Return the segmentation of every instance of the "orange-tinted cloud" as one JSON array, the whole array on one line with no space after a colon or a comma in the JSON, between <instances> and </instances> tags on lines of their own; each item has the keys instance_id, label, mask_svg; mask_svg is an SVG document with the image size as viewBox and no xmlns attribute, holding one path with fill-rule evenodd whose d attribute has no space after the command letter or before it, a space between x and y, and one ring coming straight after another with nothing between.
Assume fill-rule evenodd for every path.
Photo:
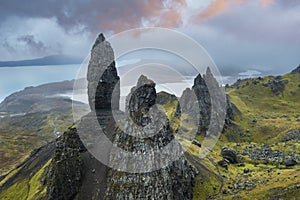
<instances>
[{"instance_id":1,"label":"orange-tinted cloud","mask_svg":"<svg viewBox=\"0 0 300 200\"><path fill-rule=\"evenodd\" d=\"M198 20L205 20L211 17L222 14L229 11L231 7L236 6L242 6L250 2L250 0L213 0L208 7L203 10L202 10L194 17L191 18ZM261 6L261 7L265 8L273 4L274 2L274 0L257 0L257 1Z\"/></svg>"},{"instance_id":2,"label":"orange-tinted cloud","mask_svg":"<svg viewBox=\"0 0 300 200\"><path fill-rule=\"evenodd\" d=\"M260 3L263 8L264 8L268 7L274 3L274 0L260 0Z\"/></svg>"},{"instance_id":3,"label":"orange-tinted cloud","mask_svg":"<svg viewBox=\"0 0 300 200\"><path fill-rule=\"evenodd\" d=\"M182 10L186 8L186 4L185 0L174 0L169 2L157 1L151 1L151 4L145 5L144 10L145 20L148 21L150 25L154 26L158 26L170 28L174 28L179 26L182 22L182 18L181 11Z\"/></svg>"},{"instance_id":4,"label":"orange-tinted cloud","mask_svg":"<svg viewBox=\"0 0 300 200\"><path fill-rule=\"evenodd\" d=\"M201 11L196 17L199 20L204 20L211 17L221 14L227 11L232 6L237 5L241 5L245 4L250 0L213 0L210 4L206 9Z\"/></svg>"},{"instance_id":5,"label":"orange-tinted cloud","mask_svg":"<svg viewBox=\"0 0 300 200\"><path fill-rule=\"evenodd\" d=\"M111 9L106 10L106 14L110 16L114 16L114 13L118 13L118 17L115 17L110 20L102 20L105 19L103 16L99 16L99 28L109 30L116 32L120 32L127 29L141 27L143 22L150 26L157 26L169 28L175 28L179 26L182 22L182 17L181 13L182 9L185 9L186 5L185 0L175 0L168 2L159 0L143 1L137 0L139 1L135 1L135 5L134 9L125 9L121 10Z\"/></svg>"},{"instance_id":6,"label":"orange-tinted cloud","mask_svg":"<svg viewBox=\"0 0 300 200\"><path fill-rule=\"evenodd\" d=\"M198 17L201 19L206 19L212 16L216 15L220 13L223 13L226 9L227 11L227 4L225 0L214 0L216 1L212 1L210 5L209 5L207 9L206 9L202 12L199 13Z\"/></svg>"}]
</instances>

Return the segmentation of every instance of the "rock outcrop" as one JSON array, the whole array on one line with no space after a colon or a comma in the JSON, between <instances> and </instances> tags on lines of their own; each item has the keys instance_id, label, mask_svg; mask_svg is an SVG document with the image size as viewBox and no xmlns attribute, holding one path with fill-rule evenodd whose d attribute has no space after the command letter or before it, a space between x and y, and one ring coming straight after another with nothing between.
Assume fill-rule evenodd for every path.
<instances>
[{"instance_id":1,"label":"rock outcrop","mask_svg":"<svg viewBox=\"0 0 300 200\"><path fill-rule=\"evenodd\" d=\"M238 163L237 153L235 149L231 148L223 147L221 151L221 156L230 163L234 164L237 163Z\"/></svg>"},{"instance_id":2,"label":"rock outcrop","mask_svg":"<svg viewBox=\"0 0 300 200\"><path fill-rule=\"evenodd\" d=\"M287 132L282 140L284 142L286 142L292 140L298 141L296 140L300 141L300 130L291 130Z\"/></svg>"},{"instance_id":3,"label":"rock outcrop","mask_svg":"<svg viewBox=\"0 0 300 200\"><path fill-rule=\"evenodd\" d=\"M196 171L188 162L183 155L181 147L174 138L173 131L165 114L156 104L157 95L154 82L143 76L139 78L137 86L132 89L130 94L127 98L127 105L125 114L119 111L125 122L124 127L117 126L111 111L118 109L120 95L119 90L119 80L113 59L113 52L109 43L105 41L104 36L100 34L92 50L88 74L88 85L89 101L92 112L82 118L77 128L84 135L80 135L81 139L87 139L87 148L92 149L99 142L93 136L99 131L95 125L98 123L109 140L113 142L113 146L123 150L118 152L112 147L101 153L107 154L110 168L98 161L85 149L75 129L71 129L60 137L56 143L56 150L49 167L46 181L49 186L47 190L47 198L54 199L92 198L97 199L192 199L195 180ZM132 153L132 159L126 152Z\"/></svg>"},{"instance_id":4,"label":"rock outcrop","mask_svg":"<svg viewBox=\"0 0 300 200\"><path fill-rule=\"evenodd\" d=\"M194 84L192 87L192 89L188 88L184 90L182 95L180 99L180 108L183 113L187 113L188 114L195 120L194 122L198 127L198 134L202 134L205 135L208 128L210 122L211 112L211 101L209 91L205 81L202 77L200 73L194 80Z\"/></svg>"},{"instance_id":5,"label":"rock outcrop","mask_svg":"<svg viewBox=\"0 0 300 200\"><path fill-rule=\"evenodd\" d=\"M290 167L294 166L298 164L296 160L294 158L290 158L285 161L285 165L288 167Z\"/></svg>"},{"instance_id":6,"label":"rock outcrop","mask_svg":"<svg viewBox=\"0 0 300 200\"><path fill-rule=\"evenodd\" d=\"M85 149L79 137L76 132L76 128L73 128L63 134L56 142L56 149L51 162L47 176L46 182L48 183L47 192L47 199L52 200L56 200L73 199L77 194L81 185L81 172L82 162L80 152L85 150Z\"/></svg>"},{"instance_id":7,"label":"rock outcrop","mask_svg":"<svg viewBox=\"0 0 300 200\"><path fill-rule=\"evenodd\" d=\"M113 141L115 133L114 129L115 123L113 119L112 110L119 109L119 100L120 96L119 79L115 65L113 50L102 34L100 34L95 43L92 49L89 63L87 76L88 80L88 90L90 107L92 112L82 117L78 125L77 130L73 128L63 134L56 142L56 150L51 162L46 182L47 186L47 199L74 199L75 197L81 199L103 199L106 187L108 167L99 161L89 152L85 148L82 143L81 139L85 139L85 145L89 148L97 143L94 137L99 130L94 126L98 123L109 140ZM78 130L85 135L81 134L79 139ZM85 137L89 138L89 141Z\"/></svg>"},{"instance_id":8,"label":"rock outcrop","mask_svg":"<svg viewBox=\"0 0 300 200\"><path fill-rule=\"evenodd\" d=\"M277 79L274 80L270 81L269 84L271 87L271 91L276 95L282 94L285 89L285 84L288 83L283 80Z\"/></svg>"},{"instance_id":9,"label":"rock outcrop","mask_svg":"<svg viewBox=\"0 0 300 200\"><path fill-rule=\"evenodd\" d=\"M127 98L127 102L128 108L127 110L129 113L130 118L139 126L144 126L148 125L151 119L149 118L148 114L149 110L156 102L156 97L157 97L155 89L155 83L146 77L142 75L139 79L136 87L132 88L131 93Z\"/></svg>"},{"instance_id":10,"label":"rock outcrop","mask_svg":"<svg viewBox=\"0 0 300 200\"><path fill-rule=\"evenodd\" d=\"M87 78L88 80L88 88L89 104L92 110L105 109L110 109L118 110L119 108L120 89L119 88L119 79L115 65L114 57L114 53L110 43L106 41L104 36L101 33L96 40L91 52L91 57L89 62Z\"/></svg>"},{"instance_id":11,"label":"rock outcrop","mask_svg":"<svg viewBox=\"0 0 300 200\"><path fill-rule=\"evenodd\" d=\"M217 132L223 129L219 126L223 124L217 119L218 117L223 118L216 113L212 113L212 107L215 106L215 111L219 111L224 110L225 114L226 105L225 98L226 100L225 94L220 86L218 82L213 75L209 67L207 70L203 77L199 74L194 80L194 84L192 87L192 89L188 88L184 91L180 99L180 108L181 112L186 113L191 116L194 120L195 125L198 126L198 134L206 135L210 125L215 128L214 132ZM231 107L231 105L228 101L228 110L227 114L229 119L233 118ZM211 98L216 98L213 102Z\"/></svg>"},{"instance_id":12,"label":"rock outcrop","mask_svg":"<svg viewBox=\"0 0 300 200\"><path fill-rule=\"evenodd\" d=\"M296 74L300 73L300 65L290 73L295 74Z\"/></svg>"},{"instance_id":13,"label":"rock outcrop","mask_svg":"<svg viewBox=\"0 0 300 200\"><path fill-rule=\"evenodd\" d=\"M132 89L127 101L127 107L128 117L124 126L124 130L118 129L114 145L119 147L135 155L126 160L126 156L119 152L111 152L110 162L115 164L115 169L111 169L105 199L178 199L182 200L187 199L192 199L193 193L194 180L196 173L195 169L189 164L182 154L182 149L178 143L174 144L169 150L174 150L170 153L180 157L173 162L172 155L158 153L174 140L173 132L164 113L155 108L156 97L155 84L144 76L141 76L138 81L137 86ZM142 170L144 169L146 173L133 173L136 170ZM129 171L131 168L132 172L120 172L123 171ZM144 127L149 125L149 129ZM122 171L115 170L119 169Z\"/></svg>"}]
</instances>

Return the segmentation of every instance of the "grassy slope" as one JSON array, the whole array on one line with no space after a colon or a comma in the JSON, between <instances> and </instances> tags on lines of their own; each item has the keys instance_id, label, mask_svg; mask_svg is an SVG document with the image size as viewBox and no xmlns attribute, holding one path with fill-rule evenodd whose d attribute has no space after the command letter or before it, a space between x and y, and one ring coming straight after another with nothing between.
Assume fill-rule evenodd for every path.
<instances>
[{"instance_id":1,"label":"grassy slope","mask_svg":"<svg viewBox=\"0 0 300 200\"><path fill-rule=\"evenodd\" d=\"M0 200L4 200L23 199L33 200L36 199L41 199L45 198L46 191L46 187L41 183L42 176L44 171L46 167L50 164L51 160L49 160L46 164L39 169L33 176L23 177L19 178L15 183L5 190L1 192L0 193Z\"/></svg>"},{"instance_id":2,"label":"grassy slope","mask_svg":"<svg viewBox=\"0 0 300 200\"><path fill-rule=\"evenodd\" d=\"M273 94L270 87L263 86L264 83L274 79L274 77L266 77L262 80L255 79L242 82L239 89L229 87L228 92L231 102L236 105L241 112L241 115L235 115L235 122L241 129L246 136L243 138L228 137L228 141L233 141L246 140L259 143L267 143L271 144L280 141L281 137L289 130L296 129L300 129L300 87L298 87L300 80L300 74L287 74L282 77L282 80L288 80L289 82L285 87L284 93L277 95ZM253 84L254 80L259 82L257 84ZM257 123L253 123L253 119L257 120ZM250 84L247 86L247 82Z\"/></svg>"},{"instance_id":3,"label":"grassy slope","mask_svg":"<svg viewBox=\"0 0 300 200\"><path fill-rule=\"evenodd\" d=\"M300 74L288 74L283 76L281 80L288 80L289 82L285 87L284 93L277 95L273 94L270 87L265 87L263 84L276 77L266 77L262 80L257 79L247 80L243 81L238 89L232 87L227 90L231 101L237 107L240 112L236 112L234 122L235 126L230 127L221 137L217 144L209 155L213 160L217 161L222 159L220 155L221 147L226 146L235 148L240 152L239 156L244 159L245 166L238 166L238 164L230 165L228 170L219 167L224 183L222 190L229 191L236 191L231 194L220 194L214 198L225 199L297 199L300 195L300 190L294 187L300 184L300 166L286 167L282 164L276 166L271 163L265 164L261 161L253 160L246 156L240 155L247 146L254 145L258 148L266 144L268 144L272 149L300 156L300 144L294 140L286 142L281 141L287 131L295 129L300 129L300 89L298 86L300 82ZM257 185L254 189L233 189L241 182L248 182ZM249 169L250 173L244 175L244 169ZM196 188L205 193L201 187ZM253 84L254 80L259 83ZM268 173L268 169L273 169ZM256 123L252 122L255 118ZM201 199L196 196L195 199Z\"/></svg>"},{"instance_id":4,"label":"grassy slope","mask_svg":"<svg viewBox=\"0 0 300 200\"><path fill-rule=\"evenodd\" d=\"M57 111L41 112L28 114L24 116L14 117L8 117L0 119L0 155L0 176L6 173L14 168L23 161L29 156L31 151L41 146L46 144L50 141L54 140L53 129L53 122L55 118L57 118L56 122L57 130L58 131L62 132L68 128L73 122L72 113L67 109L65 110Z\"/></svg>"},{"instance_id":5,"label":"grassy slope","mask_svg":"<svg viewBox=\"0 0 300 200\"><path fill-rule=\"evenodd\" d=\"M44 172L47 168L51 161L51 158L54 152L55 148L55 144L56 143L52 142L32 152L30 156L26 160L26 161L21 164L16 168L6 175L0 182L0 200L29 199L44 199L45 194L46 190L46 185L43 184L46 178L46 174Z\"/></svg>"},{"instance_id":6,"label":"grassy slope","mask_svg":"<svg viewBox=\"0 0 300 200\"><path fill-rule=\"evenodd\" d=\"M184 130L183 134L175 134L178 140L189 155L188 157L192 164L197 168L200 173L196 178L197 182L194 188L194 199L205 199L209 197L212 199L258 199L275 198L292 199L300 194L300 190L293 190L285 189L300 184L300 166L288 168L282 164L276 167L272 164L265 164L261 161L253 160L246 156L241 155L245 147L255 145L259 148L265 144L269 144L273 150L278 150L287 153L294 153L296 149L300 149L300 144L295 144L295 141L281 142L284 135L288 130L296 129L300 129L300 123L298 120L298 115L300 117L300 101L300 89L298 85L300 81L300 74L289 74L282 77L283 80L289 80L284 92L278 96L272 93L271 88L262 85L276 77L266 77L262 80L255 79L246 81L243 81L238 89L234 88L229 88L227 92L231 101L237 108L241 112L235 112L234 126L230 126L224 134L222 134L218 143L205 159L199 159L199 147L190 143L195 128L190 117L185 115L181 116L181 120L174 118L173 119L177 101L171 102L169 101L163 106L174 130L178 128L180 123ZM239 156L244 159L244 166L238 166L238 164L230 165L228 170L217 166L216 162L222 159L220 154L222 146L232 147L236 149L240 152ZM237 187L240 182L247 182L256 184L254 189L244 189ZM203 136L197 136L197 140L203 142ZM248 174L244 176L244 170L251 170ZM253 81L259 82L253 85ZM272 172L267 171L272 168ZM255 119L256 123L251 122Z\"/></svg>"}]
</instances>

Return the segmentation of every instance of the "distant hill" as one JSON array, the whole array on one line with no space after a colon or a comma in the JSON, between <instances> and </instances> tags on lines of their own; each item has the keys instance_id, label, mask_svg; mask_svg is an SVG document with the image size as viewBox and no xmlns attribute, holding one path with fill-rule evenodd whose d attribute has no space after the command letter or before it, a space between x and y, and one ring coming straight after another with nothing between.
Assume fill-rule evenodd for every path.
<instances>
[{"instance_id":1,"label":"distant hill","mask_svg":"<svg viewBox=\"0 0 300 200\"><path fill-rule=\"evenodd\" d=\"M46 84L34 87L28 87L21 91L12 94L5 99L0 105L0 177L3 172L6 172L15 167L17 163L21 161L29 155L32 150L46 144L54 139L56 132L63 132L69 128L73 123L72 108L72 103L77 105L79 107L84 107L82 103L74 101L72 101L68 95L72 93L74 83L74 79L70 81L66 81ZM18 148L18 153L14 153L16 146L19 146L23 148ZM0 200L2 199L0 193Z\"/></svg>"},{"instance_id":2,"label":"distant hill","mask_svg":"<svg viewBox=\"0 0 300 200\"><path fill-rule=\"evenodd\" d=\"M72 56L64 55L50 55L52 56L48 56L40 58L28 60L12 61L0 61L0 67L8 67L25 66L29 66L48 65L57 65L76 64L81 64L83 60L82 58Z\"/></svg>"}]
</instances>

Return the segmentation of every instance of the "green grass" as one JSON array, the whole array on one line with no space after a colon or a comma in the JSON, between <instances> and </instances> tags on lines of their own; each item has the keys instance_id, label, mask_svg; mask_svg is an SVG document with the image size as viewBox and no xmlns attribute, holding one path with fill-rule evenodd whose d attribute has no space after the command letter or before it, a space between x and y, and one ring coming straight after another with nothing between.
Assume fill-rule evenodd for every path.
<instances>
[{"instance_id":1,"label":"green grass","mask_svg":"<svg viewBox=\"0 0 300 200\"><path fill-rule=\"evenodd\" d=\"M46 167L51 163L51 158L36 174L32 177L29 183L30 185L30 190L28 194L28 199L39 199L37 198L45 196L46 192L46 188L45 186L41 184L41 179Z\"/></svg>"},{"instance_id":2,"label":"green grass","mask_svg":"<svg viewBox=\"0 0 300 200\"><path fill-rule=\"evenodd\" d=\"M276 95L272 92L270 86L266 87L263 85L270 80L274 80L276 77L264 77L262 81L257 78L250 80L243 80L239 88L232 87L227 89L227 93L232 103L237 107L238 111L234 111L234 119L233 124L226 129L225 133L221 135L218 142L208 156L216 162L222 159L220 153L223 146L235 148L239 152L239 156L244 159L244 167L237 164L230 164L227 170L221 167L219 169L224 181L223 190L232 191L236 183L240 181L244 182L248 181L256 184L255 188L249 191L245 190L238 190L231 194L224 194L220 193L216 196L213 196L213 199L292 199L297 199L300 193L300 189L289 189L296 185L300 185L300 166L286 167L282 163L276 166L274 163L264 164L263 161L253 160L247 156L241 155L245 147L253 144L260 147L267 143L273 150L277 150L289 154L300 156L300 145L297 141L293 140L286 142L282 142L286 132L290 130L300 130L300 89L298 86L300 82L300 74L288 74L283 76L281 80L288 80L283 93ZM204 182L198 176L196 185L194 189L194 199L205 199L214 193L212 187L218 182L211 177L206 177ZM198 147L192 145L186 150L190 154L196 156L199 151ZM203 162L211 171L217 174L217 170L207 162ZM245 168L250 170L249 176L244 174ZM204 140L199 136L198 141ZM268 169L274 169L269 173ZM252 83L257 80L257 84ZM254 118L257 122L253 122Z\"/></svg>"},{"instance_id":3,"label":"green grass","mask_svg":"<svg viewBox=\"0 0 300 200\"><path fill-rule=\"evenodd\" d=\"M13 169L27 158L33 150L48 143L50 141L54 140L53 129L53 122L55 118L57 118L56 123L57 131L64 132L67 128L73 124L73 120L71 111L65 111L52 111L48 112L34 113L19 117L8 118L4 118L0 119L0 175L4 175Z\"/></svg>"},{"instance_id":4,"label":"green grass","mask_svg":"<svg viewBox=\"0 0 300 200\"><path fill-rule=\"evenodd\" d=\"M50 164L51 160L51 158L47 163L38 170L35 174L29 175L29 177L19 177L15 183L0 193L0 200L20 200L24 199L30 200L43 199L45 198L46 190L46 186L41 184L41 179L45 170L46 167ZM16 173L15 169L14 171L10 172L7 176L1 183L2 184L10 178Z\"/></svg>"},{"instance_id":5,"label":"green grass","mask_svg":"<svg viewBox=\"0 0 300 200\"><path fill-rule=\"evenodd\" d=\"M18 171L18 169L13 169L15 170L10 171L5 177L1 182L0 180L0 187L8 180L15 175Z\"/></svg>"},{"instance_id":6,"label":"green grass","mask_svg":"<svg viewBox=\"0 0 300 200\"><path fill-rule=\"evenodd\" d=\"M168 100L166 104L162 105L165 113L167 117L169 120L173 119L176 112L176 108L177 108L178 101L176 100L170 101L172 100Z\"/></svg>"},{"instance_id":7,"label":"green grass","mask_svg":"<svg viewBox=\"0 0 300 200\"><path fill-rule=\"evenodd\" d=\"M222 159L220 155L221 147L224 146L235 148L239 153L239 157L244 158L244 166L240 166L237 164L230 164L227 170L221 167L218 167L223 178L224 184L222 190L230 190L227 188L234 188L235 183L241 181L245 182L248 181L256 184L256 187L252 190L238 190L231 194L218 193L220 182L215 176L205 176L205 174L197 177L197 183L194 189L194 199L205 199L209 196L213 196L213 199L265 199L268 197L273 200L278 195L283 199L294 199L300 193L299 189L297 190L294 189L290 190L285 189L300 184L300 166L286 167L280 164L279 168L271 164L264 164L260 161L251 160L248 156L243 156L240 154L246 146L253 145L261 148L262 144L254 143L239 143L239 144L232 142L223 142L219 141L212 151L207 156L216 162ZM293 152L295 141L291 141L285 144L281 143L272 146L272 150L280 150L286 152ZM218 175L218 170L206 158L200 162L214 173ZM250 177L244 176L244 169L250 169ZM268 169L274 169L269 173ZM188 151L190 154L195 155L194 153ZM295 147L299 150L299 146ZM299 156L299 153L295 154Z\"/></svg>"},{"instance_id":8,"label":"green grass","mask_svg":"<svg viewBox=\"0 0 300 200\"><path fill-rule=\"evenodd\" d=\"M273 80L275 77L266 77L262 80L257 79L249 80L243 80L239 88L229 88L227 91L231 101L238 109L241 113L235 115L234 123L240 128L245 135L245 140L261 143L275 143L281 139L281 135L289 130L300 128L300 123L295 116L300 115L300 89L298 86L300 79L300 74L289 74L282 76L282 80L288 80L289 82L285 87L285 89L283 93L279 95L275 95L271 90L270 86L266 87L264 86L269 80ZM257 84L253 84L253 80L257 81ZM258 122L253 123L254 118ZM230 137L227 140L232 141Z\"/></svg>"},{"instance_id":9,"label":"green grass","mask_svg":"<svg viewBox=\"0 0 300 200\"><path fill-rule=\"evenodd\" d=\"M0 199L3 200L23 200L27 199L27 197L29 189L28 184L28 180L26 179L23 180L16 183L0 194Z\"/></svg>"}]
</instances>

